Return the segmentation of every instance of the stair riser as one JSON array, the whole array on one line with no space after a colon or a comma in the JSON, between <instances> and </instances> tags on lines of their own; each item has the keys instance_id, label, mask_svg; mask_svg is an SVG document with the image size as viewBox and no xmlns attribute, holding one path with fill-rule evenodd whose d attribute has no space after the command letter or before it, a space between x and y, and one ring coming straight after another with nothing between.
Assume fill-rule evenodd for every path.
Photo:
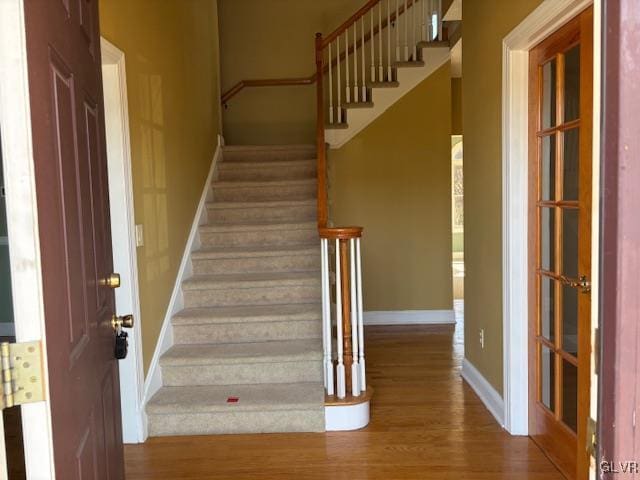
<instances>
[{"instance_id":1,"label":"stair riser","mask_svg":"<svg viewBox=\"0 0 640 480\"><path fill-rule=\"evenodd\" d=\"M231 181L235 180L242 181L290 180L298 180L314 178L316 174L316 166L310 162L300 162L300 164L296 164L285 167L278 165L271 166L267 164L258 166L245 166L239 163L228 164L228 165L221 164L219 171L219 180L224 181Z\"/></svg>"},{"instance_id":2,"label":"stair riser","mask_svg":"<svg viewBox=\"0 0 640 480\"><path fill-rule=\"evenodd\" d=\"M277 304L294 304L319 302L321 297L320 292L319 281L317 285L302 285L247 288L214 289L192 290L184 290L185 304L187 308L192 308L214 306L266 305Z\"/></svg>"},{"instance_id":3,"label":"stair riser","mask_svg":"<svg viewBox=\"0 0 640 480\"><path fill-rule=\"evenodd\" d=\"M164 386L191 386L262 384L308 382L319 382L323 381L322 361L318 359L310 361L290 362L258 363L221 364L209 365L171 366L162 365L162 377Z\"/></svg>"},{"instance_id":4,"label":"stair riser","mask_svg":"<svg viewBox=\"0 0 640 480\"><path fill-rule=\"evenodd\" d=\"M253 322L247 322L228 324L178 325L174 326L173 331L175 344L193 344L210 343L214 344L227 343L238 343L285 340L321 338L322 333L320 320L312 321Z\"/></svg>"},{"instance_id":5,"label":"stair riser","mask_svg":"<svg viewBox=\"0 0 640 480\"><path fill-rule=\"evenodd\" d=\"M308 229L286 230L274 231L264 230L236 232L222 232L200 231L200 239L203 246L237 247L244 246L248 247L257 246L277 246L301 244L307 244L319 241L317 229L312 228Z\"/></svg>"},{"instance_id":6,"label":"stair riser","mask_svg":"<svg viewBox=\"0 0 640 480\"><path fill-rule=\"evenodd\" d=\"M310 160L316 158L316 154L315 149L305 149L275 150L237 151L224 151L223 156L225 162L245 162L249 161L254 162L284 161L297 160Z\"/></svg>"},{"instance_id":7,"label":"stair riser","mask_svg":"<svg viewBox=\"0 0 640 480\"><path fill-rule=\"evenodd\" d=\"M208 207L208 216L209 222L216 224L231 224L261 222L282 222L313 221L316 217L317 206L313 204L308 205L271 207L267 208L261 207L239 208L222 208Z\"/></svg>"},{"instance_id":8,"label":"stair riser","mask_svg":"<svg viewBox=\"0 0 640 480\"><path fill-rule=\"evenodd\" d=\"M162 415L148 414L149 436L193 435L260 433L297 432L325 432L324 413L324 408L310 410L266 411L241 411L233 412L233 403L228 412Z\"/></svg>"},{"instance_id":9,"label":"stair riser","mask_svg":"<svg viewBox=\"0 0 640 480\"><path fill-rule=\"evenodd\" d=\"M314 199L316 195L316 187L315 183L306 183L304 184L267 186L245 187L231 187L217 188L213 185L213 201L267 201L290 200L299 200Z\"/></svg>"},{"instance_id":10,"label":"stair riser","mask_svg":"<svg viewBox=\"0 0 640 480\"><path fill-rule=\"evenodd\" d=\"M241 258L209 259L193 259L192 262L195 275L206 274L264 273L271 272L298 271L320 270L320 254L312 254L263 257Z\"/></svg>"}]
</instances>

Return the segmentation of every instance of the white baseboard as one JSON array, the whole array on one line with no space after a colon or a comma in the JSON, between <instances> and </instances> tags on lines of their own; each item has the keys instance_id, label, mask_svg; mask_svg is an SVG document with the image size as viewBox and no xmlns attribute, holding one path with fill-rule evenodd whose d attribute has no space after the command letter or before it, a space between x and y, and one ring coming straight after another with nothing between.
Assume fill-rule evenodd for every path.
<instances>
[{"instance_id":1,"label":"white baseboard","mask_svg":"<svg viewBox=\"0 0 640 480\"><path fill-rule=\"evenodd\" d=\"M184 303L181 284L192 275L191 252L199 248L200 244L198 233L198 227L207 221L207 214L206 203L211 193L211 185L217 164L221 157L223 140L219 135L219 143L216 149L197 209L176 278L172 293L149 369L144 384L142 408L142 413L144 429L144 439L148 438L147 418L145 412L145 406L148 401L162 387L162 380L159 362L160 358L173 344L173 330L171 321L172 317L184 307Z\"/></svg>"},{"instance_id":2,"label":"white baseboard","mask_svg":"<svg viewBox=\"0 0 640 480\"><path fill-rule=\"evenodd\" d=\"M393 311L364 311L363 321L365 325L408 325L431 324L455 324L455 318L453 310L415 310Z\"/></svg>"},{"instance_id":3,"label":"white baseboard","mask_svg":"<svg viewBox=\"0 0 640 480\"><path fill-rule=\"evenodd\" d=\"M15 335L15 324L12 322L0 322L0 337L14 337Z\"/></svg>"},{"instance_id":4,"label":"white baseboard","mask_svg":"<svg viewBox=\"0 0 640 480\"><path fill-rule=\"evenodd\" d=\"M486 379L476 368L476 367L465 358L463 361L461 374L463 378L475 392L488 410L495 418L501 427L504 427L504 402L502 397Z\"/></svg>"}]
</instances>

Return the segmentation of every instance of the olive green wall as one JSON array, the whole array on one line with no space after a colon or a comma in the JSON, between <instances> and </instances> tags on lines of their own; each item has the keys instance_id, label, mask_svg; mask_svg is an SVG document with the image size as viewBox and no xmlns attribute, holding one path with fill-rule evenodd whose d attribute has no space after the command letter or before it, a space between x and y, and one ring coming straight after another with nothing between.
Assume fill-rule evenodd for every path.
<instances>
[{"instance_id":1,"label":"olive green wall","mask_svg":"<svg viewBox=\"0 0 640 480\"><path fill-rule=\"evenodd\" d=\"M360 225L364 227L363 244L363 281L365 310L440 310L452 308L451 165L451 90L450 67L446 64L410 92L339 150L329 150L330 192L330 216L335 225Z\"/></svg>"},{"instance_id":2,"label":"olive green wall","mask_svg":"<svg viewBox=\"0 0 640 480\"><path fill-rule=\"evenodd\" d=\"M501 191L502 179L501 136L502 41L542 0L465 0L464 5L464 33L462 98L463 112L465 200L465 356L501 394L503 388L502 305L502 264ZM479 340L479 329L485 329L485 347L481 350Z\"/></svg>"},{"instance_id":3,"label":"olive green wall","mask_svg":"<svg viewBox=\"0 0 640 480\"><path fill-rule=\"evenodd\" d=\"M238 82L245 79L307 77L315 72L315 53L314 38L316 32L328 33L338 26L364 4L364 0L219 0L222 91L226 91ZM316 92L315 85L307 86L246 88L229 102L223 113L225 140L227 144L259 144L314 143L316 123Z\"/></svg>"},{"instance_id":4,"label":"olive green wall","mask_svg":"<svg viewBox=\"0 0 640 480\"><path fill-rule=\"evenodd\" d=\"M138 259L144 368L147 372L154 351L200 196L206 179L217 142L216 136L220 129L219 116L217 5L215 0L100 0L101 31L104 37L125 52L130 123L135 222L144 225L145 245L138 249Z\"/></svg>"},{"instance_id":5,"label":"olive green wall","mask_svg":"<svg viewBox=\"0 0 640 480\"><path fill-rule=\"evenodd\" d=\"M451 104L452 112L452 135L463 135L463 122L462 99L462 78L452 78L451 92L452 106Z\"/></svg>"}]
</instances>

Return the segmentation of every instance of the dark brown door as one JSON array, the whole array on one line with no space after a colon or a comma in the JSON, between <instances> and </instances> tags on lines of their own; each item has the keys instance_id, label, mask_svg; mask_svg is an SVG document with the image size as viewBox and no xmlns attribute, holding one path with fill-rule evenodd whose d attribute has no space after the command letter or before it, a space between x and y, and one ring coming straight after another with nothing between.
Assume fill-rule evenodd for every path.
<instances>
[{"instance_id":1,"label":"dark brown door","mask_svg":"<svg viewBox=\"0 0 640 480\"><path fill-rule=\"evenodd\" d=\"M118 365L114 357L114 334L110 322L114 309L114 294L108 287L100 286L99 280L112 272L112 259L109 214L97 0L25 0L25 16L35 171L40 233L49 379L56 474L58 479L107 479L120 480L124 478L119 389Z\"/></svg>"},{"instance_id":2,"label":"dark brown door","mask_svg":"<svg viewBox=\"0 0 640 480\"><path fill-rule=\"evenodd\" d=\"M530 432L532 437L568 478L585 478L588 461L585 448L587 419L589 411L590 354L591 264L591 197L592 143L593 11L590 7L530 51L530 157L531 161L530 226L534 234L530 241L530 306Z\"/></svg>"}]
</instances>

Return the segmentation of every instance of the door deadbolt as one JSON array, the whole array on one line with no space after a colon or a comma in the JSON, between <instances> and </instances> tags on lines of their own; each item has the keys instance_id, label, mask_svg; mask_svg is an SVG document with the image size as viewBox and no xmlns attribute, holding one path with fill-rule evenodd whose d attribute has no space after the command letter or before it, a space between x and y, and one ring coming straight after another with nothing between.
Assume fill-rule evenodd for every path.
<instances>
[{"instance_id":1,"label":"door deadbolt","mask_svg":"<svg viewBox=\"0 0 640 480\"><path fill-rule=\"evenodd\" d=\"M107 287L115 289L115 288L119 288L121 283L120 275L117 273L111 273L106 277L100 280L99 283L102 286L107 286Z\"/></svg>"},{"instance_id":2,"label":"door deadbolt","mask_svg":"<svg viewBox=\"0 0 640 480\"><path fill-rule=\"evenodd\" d=\"M114 314L111 321L112 327L115 332L119 333L122 328L133 328L134 322L133 315L118 316Z\"/></svg>"}]
</instances>

